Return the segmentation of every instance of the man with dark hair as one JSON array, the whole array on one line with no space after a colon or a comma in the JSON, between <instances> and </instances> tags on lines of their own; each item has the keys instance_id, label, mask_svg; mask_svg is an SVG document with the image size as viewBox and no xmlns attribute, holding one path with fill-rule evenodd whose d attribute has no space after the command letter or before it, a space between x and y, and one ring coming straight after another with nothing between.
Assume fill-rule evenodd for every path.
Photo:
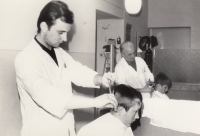
<instances>
[{"instance_id":1,"label":"man with dark hair","mask_svg":"<svg viewBox=\"0 0 200 136\"><path fill-rule=\"evenodd\" d=\"M139 118L139 111L141 107L142 103L142 97L141 93L134 89L129 86L120 84L122 85L119 85L114 88L115 96L117 100L118 104L117 110L116 111L112 111L104 115L103 115L92 122L86 125L80 129L77 136L133 136L133 133L130 127L131 123L132 123L137 119Z\"/></svg>"},{"instance_id":2,"label":"man with dark hair","mask_svg":"<svg viewBox=\"0 0 200 136\"><path fill-rule=\"evenodd\" d=\"M38 29L38 33L24 50L18 54L15 61L16 77L17 84L20 97L22 117L23 121L21 136L75 136L73 109L81 108L98 107L96 108L105 107L116 108L117 102L113 94L105 94L95 98L92 98L75 95L72 92L72 88L71 86L72 82L78 86L98 88L101 85L108 87L109 83L109 79L112 83L115 79L115 75L111 73L107 73L102 76L85 66L74 60L67 52L60 48L60 44L67 41L67 34L70 30L73 20L73 14L65 3L60 1L51 1L43 8L39 16L37 25Z\"/></svg>"},{"instance_id":3,"label":"man with dark hair","mask_svg":"<svg viewBox=\"0 0 200 136\"><path fill-rule=\"evenodd\" d=\"M126 84L134 88L143 93L143 92L146 93L146 92L150 93L152 90L153 89L149 88L149 81L154 81L154 77L147 65L143 59L139 57L136 57L136 52L137 50L135 45L129 41L123 42L120 46L121 55L122 57L118 63L115 68L115 71L117 79L116 80L117 84Z\"/></svg>"}]
</instances>

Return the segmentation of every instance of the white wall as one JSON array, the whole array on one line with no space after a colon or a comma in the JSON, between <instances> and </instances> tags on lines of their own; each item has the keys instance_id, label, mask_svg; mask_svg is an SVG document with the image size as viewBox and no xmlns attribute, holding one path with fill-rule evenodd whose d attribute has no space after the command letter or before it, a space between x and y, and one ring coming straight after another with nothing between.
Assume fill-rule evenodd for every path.
<instances>
[{"instance_id":1,"label":"white wall","mask_svg":"<svg viewBox=\"0 0 200 136\"><path fill-rule=\"evenodd\" d=\"M70 8L74 13L75 19L74 17L75 22L74 29L75 27L75 31L73 34L73 39L74 40L70 41L69 52L78 52L91 53L95 53L96 31L96 9L112 14L118 17L123 17L124 12L122 9L115 6L111 3L111 4L103 0L66 0ZM116 1L118 5L123 4L123 1L120 1L118 0Z\"/></svg>"},{"instance_id":2,"label":"white wall","mask_svg":"<svg viewBox=\"0 0 200 136\"><path fill-rule=\"evenodd\" d=\"M11 0L0 0L0 24L1 22L0 29L1 30L0 37L0 49L15 50L22 50L28 43L32 37L33 37L37 30L36 28L36 24L39 13L42 8L49 0L36 1L32 0L19 0L15 1Z\"/></svg>"},{"instance_id":3,"label":"white wall","mask_svg":"<svg viewBox=\"0 0 200 136\"><path fill-rule=\"evenodd\" d=\"M0 37L0 49L22 50L26 46L30 40L36 33L37 30L36 25L38 16L41 10L46 3L51 0L19 0L15 1L11 0L0 0L0 23L1 21L0 30L1 30ZM69 39L70 41L69 52L78 52L95 53L95 48L94 43L95 45L96 13L96 9L102 10L112 14L119 17L123 18L124 13L123 6L119 8L117 6L124 4L122 0L110 0L109 3L105 0L62 0L67 3L69 7L74 13L74 18L75 22L73 27L73 39ZM117 7L114 5L116 3Z\"/></svg>"},{"instance_id":4,"label":"white wall","mask_svg":"<svg viewBox=\"0 0 200 136\"><path fill-rule=\"evenodd\" d=\"M123 40L124 34L123 32L124 20L120 19L106 19L102 20L97 20L97 55L97 69L96 69L98 73L103 74L104 68L105 58L103 52L103 46L108 44L108 39L115 39L117 42L117 38L120 37L121 37L122 42L124 39ZM108 29L103 29L103 28L107 28Z\"/></svg>"},{"instance_id":5,"label":"white wall","mask_svg":"<svg viewBox=\"0 0 200 136\"><path fill-rule=\"evenodd\" d=\"M15 58L18 51L2 50L0 50L0 96L0 136L17 136L20 134L21 124L21 115L19 101L18 92L16 88L15 76L14 65L14 58Z\"/></svg>"}]
</instances>

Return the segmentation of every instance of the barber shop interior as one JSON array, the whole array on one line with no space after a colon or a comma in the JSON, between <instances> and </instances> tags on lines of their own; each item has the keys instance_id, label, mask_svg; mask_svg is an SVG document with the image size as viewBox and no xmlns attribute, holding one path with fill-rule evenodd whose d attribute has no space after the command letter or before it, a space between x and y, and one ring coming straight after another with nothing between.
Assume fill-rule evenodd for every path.
<instances>
[{"instance_id":1,"label":"barber shop interior","mask_svg":"<svg viewBox=\"0 0 200 136\"><path fill-rule=\"evenodd\" d=\"M51 0L0 0L0 107L0 136L148 136L200 136L200 131L200 15L200 0L194 0Z\"/></svg>"}]
</instances>

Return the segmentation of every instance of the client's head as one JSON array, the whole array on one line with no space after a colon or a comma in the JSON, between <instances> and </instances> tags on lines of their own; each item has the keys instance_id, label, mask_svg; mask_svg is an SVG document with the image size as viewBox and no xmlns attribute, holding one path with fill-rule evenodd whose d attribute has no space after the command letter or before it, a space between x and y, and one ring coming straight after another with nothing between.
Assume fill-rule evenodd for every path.
<instances>
[{"instance_id":1,"label":"client's head","mask_svg":"<svg viewBox=\"0 0 200 136\"><path fill-rule=\"evenodd\" d=\"M156 85L155 90L156 90L163 94L167 92L172 86L171 79L165 74L161 72L155 77L155 83Z\"/></svg>"},{"instance_id":2,"label":"client's head","mask_svg":"<svg viewBox=\"0 0 200 136\"><path fill-rule=\"evenodd\" d=\"M140 92L139 92L135 89L129 86L121 84L121 85L116 86L114 89L114 93L118 103L118 107L117 110L113 115L120 119L124 124L124 125L129 126L137 119L139 118L139 111L141 107L142 103L142 96Z\"/></svg>"}]
</instances>

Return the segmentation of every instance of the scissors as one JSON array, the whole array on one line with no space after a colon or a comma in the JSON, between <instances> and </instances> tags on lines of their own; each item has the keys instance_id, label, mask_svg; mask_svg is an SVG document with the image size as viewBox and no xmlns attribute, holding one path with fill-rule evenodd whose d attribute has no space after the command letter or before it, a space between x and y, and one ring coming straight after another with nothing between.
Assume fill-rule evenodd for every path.
<instances>
[{"instance_id":1,"label":"scissors","mask_svg":"<svg viewBox=\"0 0 200 136\"><path fill-rule=\"evenodd\" d=\"M110 84L111 82L110 79L108 84L109 86L109 93L112 94L113 94L113 91L111 89L111 85Z\"/></svg>"}]
</instances>

